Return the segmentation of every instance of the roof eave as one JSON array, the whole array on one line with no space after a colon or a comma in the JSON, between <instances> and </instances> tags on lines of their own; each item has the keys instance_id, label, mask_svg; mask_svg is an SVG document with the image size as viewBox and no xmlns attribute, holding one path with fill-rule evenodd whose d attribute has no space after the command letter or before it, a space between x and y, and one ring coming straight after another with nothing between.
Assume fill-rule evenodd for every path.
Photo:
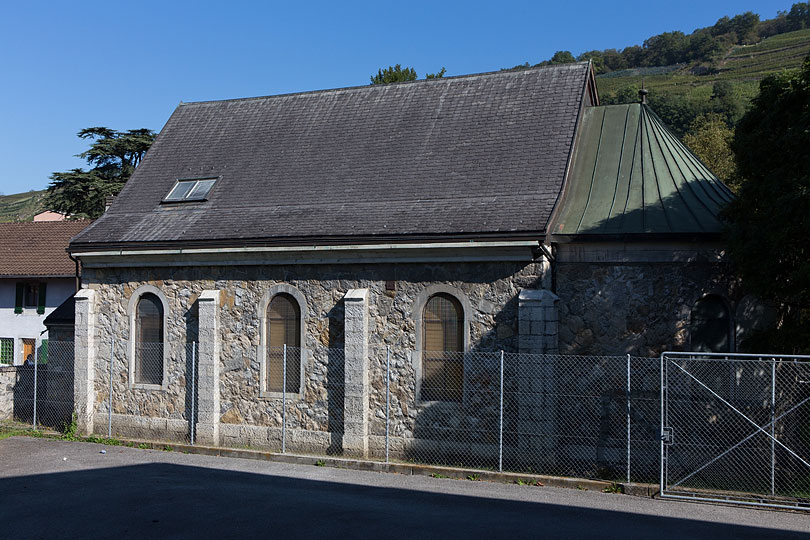
<instances>
[{"instance_id":1,"label":"roof eave","mask_svg":"<svg viewBox=\"0 0 810 540\"><path fill-rule=\"evenodd\" d=\"M541 242L545 239L545 231L505 232L441 234L352 236L259 238L168 241L128 242L113 242L109 243L95 242L74 242L69 245L68 252L72 254L90 250L95 251L125 251L146 250L202 249L268 247L321 246L365 245L371 247L384 244L397 244L406 245L420 243L468 242L479 241L512 241L529 240Z\"/></svg>"},{"instance_id":2,"label":"roof eave","mask_svg":"<svg viewBox=\"0 0 810 540\"><path fill-rule=\"evenodd\" d=\"M550 235L551 241L555 243L584 243L593 242L597 243L612 242L640 243L643 242L669 242L673 241L686 242L699 242L722 241L724 236L722 232L671 232L667 233L629 233L607 234L556 234Z\"/></svg>"}]
</instances>

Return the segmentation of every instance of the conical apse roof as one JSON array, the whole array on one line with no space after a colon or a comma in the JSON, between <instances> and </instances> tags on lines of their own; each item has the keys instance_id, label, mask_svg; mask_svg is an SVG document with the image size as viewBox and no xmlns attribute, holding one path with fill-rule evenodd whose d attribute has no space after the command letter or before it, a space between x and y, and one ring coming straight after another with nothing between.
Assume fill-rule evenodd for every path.
<instances>
[{"instance_id":1,"label":"conical apse roof","mask_svg":"<svg viewBox=\"0 0 810 540\"><path fill-rule=\"evenodd\" d=\"M552 230L555 235L592 236L652 235L661 234L669 236L720 233L722 226L718 216L721 208L733 198L731 191L671 132L647 105L637 104L589 107L584 111L580 135L558 216Z\"/></svg>"}]
</instances>

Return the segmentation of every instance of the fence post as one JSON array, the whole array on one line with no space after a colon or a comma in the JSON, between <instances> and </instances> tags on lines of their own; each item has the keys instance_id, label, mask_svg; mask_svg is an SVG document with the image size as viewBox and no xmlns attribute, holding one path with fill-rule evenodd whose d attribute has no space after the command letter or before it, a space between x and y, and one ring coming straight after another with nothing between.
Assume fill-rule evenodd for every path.
<instances>
[{"instance_id":1,"label":"fence post","mask_svg":"<svg viewBox=\"0 0 810 540\"><path fill-rule=\"evenodd\" d=\"M660 447L660 461L659 482L660 484L659 491L662 495L665 490L665 466L664 443L665 411L665 393L666 389L665 382L665 354L661 352L660 361L660 425L659 429Z\"/></svg>"},{"instance_id":2,"label":"fence post","mask_svg":"<svg viewBox=\"0 0 810 540\"><path fill-rule=\"evenodd\" d=\"M499 472L503 472L503 415L504 381L504 351L500 350L500 389L499 420Z\"/></svg>"},{"instance_id":3,"label":"fence post","mask_svg":"<svg viewBox=\"0 0 810 540\"><path fill-rule=\"evenodd\" d=\"M626 480L629 484L631 480L631 404L631 357L628 352L627 357L626 375L627 373L626 382L626 439L627 449L626 447L627 463Z\"/></svg>"},{"instance_id":4,"label":"fence post","mask_svg":"<svg viewBox=\"0 0 810 540\"><path fill-rule=\"evenodd\" d=\"M36 431L37 427L37 404L38 382L38 374L39 352L39 347L37 347L37 342L35 339L34 364L34 378L33 401L33 427Z\"/></svg>"},{"instance_id":5,"label":"fence post","mask_svg":"<svg viewBox=\"0 0 810 540\"><path fill-rule=\"evenodd\" d=\"M287 345L283 344L283 362L282 385L282 453L286 453L286 381L287 359Z\"/></svg>"},{"instance_id":6,"label":"fence post","mask_svg":"<svg viewBox=\"0 0 810 540\"><path fill-rule=\"evenodd\" d=\"M115 352L115 338L113 337L111 341L111 346L109 368L109 376L108 399L108 438L112 438L111 426L112 410L112 403L113 381L113 368Z\"/></svg>"},{"instance_id":7,"label":"fence post","mask_svg":"<svg viewBox=\"0 0 810 540\"><path fill-rule=\"evenodd\" d=\"M192 355L191 378L191 422L190 441L191 445L195 445L195 435L196 425L195 408L196 370L197 342L195 340L192 344Z\"/></svg>"},{"instance_id":8,"label":"fence post","mask_svg":"<svg viewBox=\"0 0 810 540\"><path fill-rule=\"evenodd\" d=\"M385 423L386 421L385 430L385 462L389 464L389 441L390 419L390 346L386 346L386 412Z\"/></svg>"},{"instance_id":9,"label":"fence post","mask_svg":"<svg viewBox=\"0 0 810 540\"><path fill-rule=\"evenodd\" d=\"M776 375L775 367L776 365L776 359L772 357L772 368L771 417L771 438L770 442L771 446L771 494L775 496L775 397Z\"/></svg>"}]
</instances>

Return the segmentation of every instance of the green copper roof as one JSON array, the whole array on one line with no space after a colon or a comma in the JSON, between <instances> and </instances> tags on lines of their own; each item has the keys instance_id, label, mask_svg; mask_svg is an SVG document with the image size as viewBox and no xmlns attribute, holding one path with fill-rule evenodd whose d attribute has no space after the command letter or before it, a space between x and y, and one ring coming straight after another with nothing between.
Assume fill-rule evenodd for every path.
<instances>
[{"instance_id":1,"label":"green copper roof","mask_svg":"<svg viewBox=\"0 0 810 540\"><path fill-rule=\"evenodd\" d=\"M580 137L575 153L570 176L566 185L558 218L553 226L553 233L560 235L623 235L647 234L686 235L721 232L718 211L733 198L731 191L679 140L645 104L587 107L583 114Z\"/></svg>"}]
</instances>

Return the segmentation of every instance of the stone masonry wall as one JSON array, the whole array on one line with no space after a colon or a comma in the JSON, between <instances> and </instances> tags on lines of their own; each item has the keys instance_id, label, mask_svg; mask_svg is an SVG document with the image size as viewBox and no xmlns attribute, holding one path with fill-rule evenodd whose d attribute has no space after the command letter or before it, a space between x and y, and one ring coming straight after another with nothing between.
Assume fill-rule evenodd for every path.
<instances>
[{"instance_id":1,"label":"stone masonry wall","mask_svg":"<svg viewBox=\"0 0 810 540\"><path fill-rule=\"evenodd\" d=\"M689 346L689 322L691 310L697 300L707 294L718 294L727 299L733 308L739 294L736 284L728 275L728 267L722 264L705 262L637 263L615 263L574 262L557 264L557 294L559 298L559 341L561 354L575 354L656 356L665 350L683 350Z\"/></svg>"},{"instance_id":2,"label":"stone masonry wall","mask_svg":"<svg viewBox=\"0 0 810 540\"><path fill-rule=\"evenodd\" d=\"M0 366L0 420L10 420L13 418L14 406L14 392L16 380L17 366Z\"/></svg>"},{"instance_id":3,"label":"stone masonry wall","mask_svg":"<svg viewBox=\"0 0 810 540\"><path fill-rule=\"evenodd\" d=\"M281 399L260 396L259 321L257 307L267 289L281 283L296 287L307 300L304 345L309 352L306 361L303 399L295 398L287 410L287 429L324 433L342 430L343 338L343 297L349 289L368 289L369 343L369 432L372 438L384 436L385 386L385 346L392 346L391 425L391 434L407 438L417 429L413 358L404 351L416 348L416 322L412 314L415 298L430 285L442 284L463 292L472 308L469 349L518 351L518 292L544 286L544 263L500 263L386 264L313 266L243 266L140 269L85 269L84 282L96 292L96 339L99 344L96 363L96 431L106 431L109 369L109 345L113 336L117 342L113 368L113 431L122 435L139 435L162 428L170 438L183 438L190 417L189 348L186 344L197 339L197 298L203 290L220 290L220 373L221 443L275 448L280 441ZM128 389L128 361L125 342L129 337L128 302L134 291L144 283L157 287L169 302L167 388L163 390ZM395 290L386 290L386 281L395 281ZM160 422L143 420L158 417Z\"/></svg>"}]
</instances>

